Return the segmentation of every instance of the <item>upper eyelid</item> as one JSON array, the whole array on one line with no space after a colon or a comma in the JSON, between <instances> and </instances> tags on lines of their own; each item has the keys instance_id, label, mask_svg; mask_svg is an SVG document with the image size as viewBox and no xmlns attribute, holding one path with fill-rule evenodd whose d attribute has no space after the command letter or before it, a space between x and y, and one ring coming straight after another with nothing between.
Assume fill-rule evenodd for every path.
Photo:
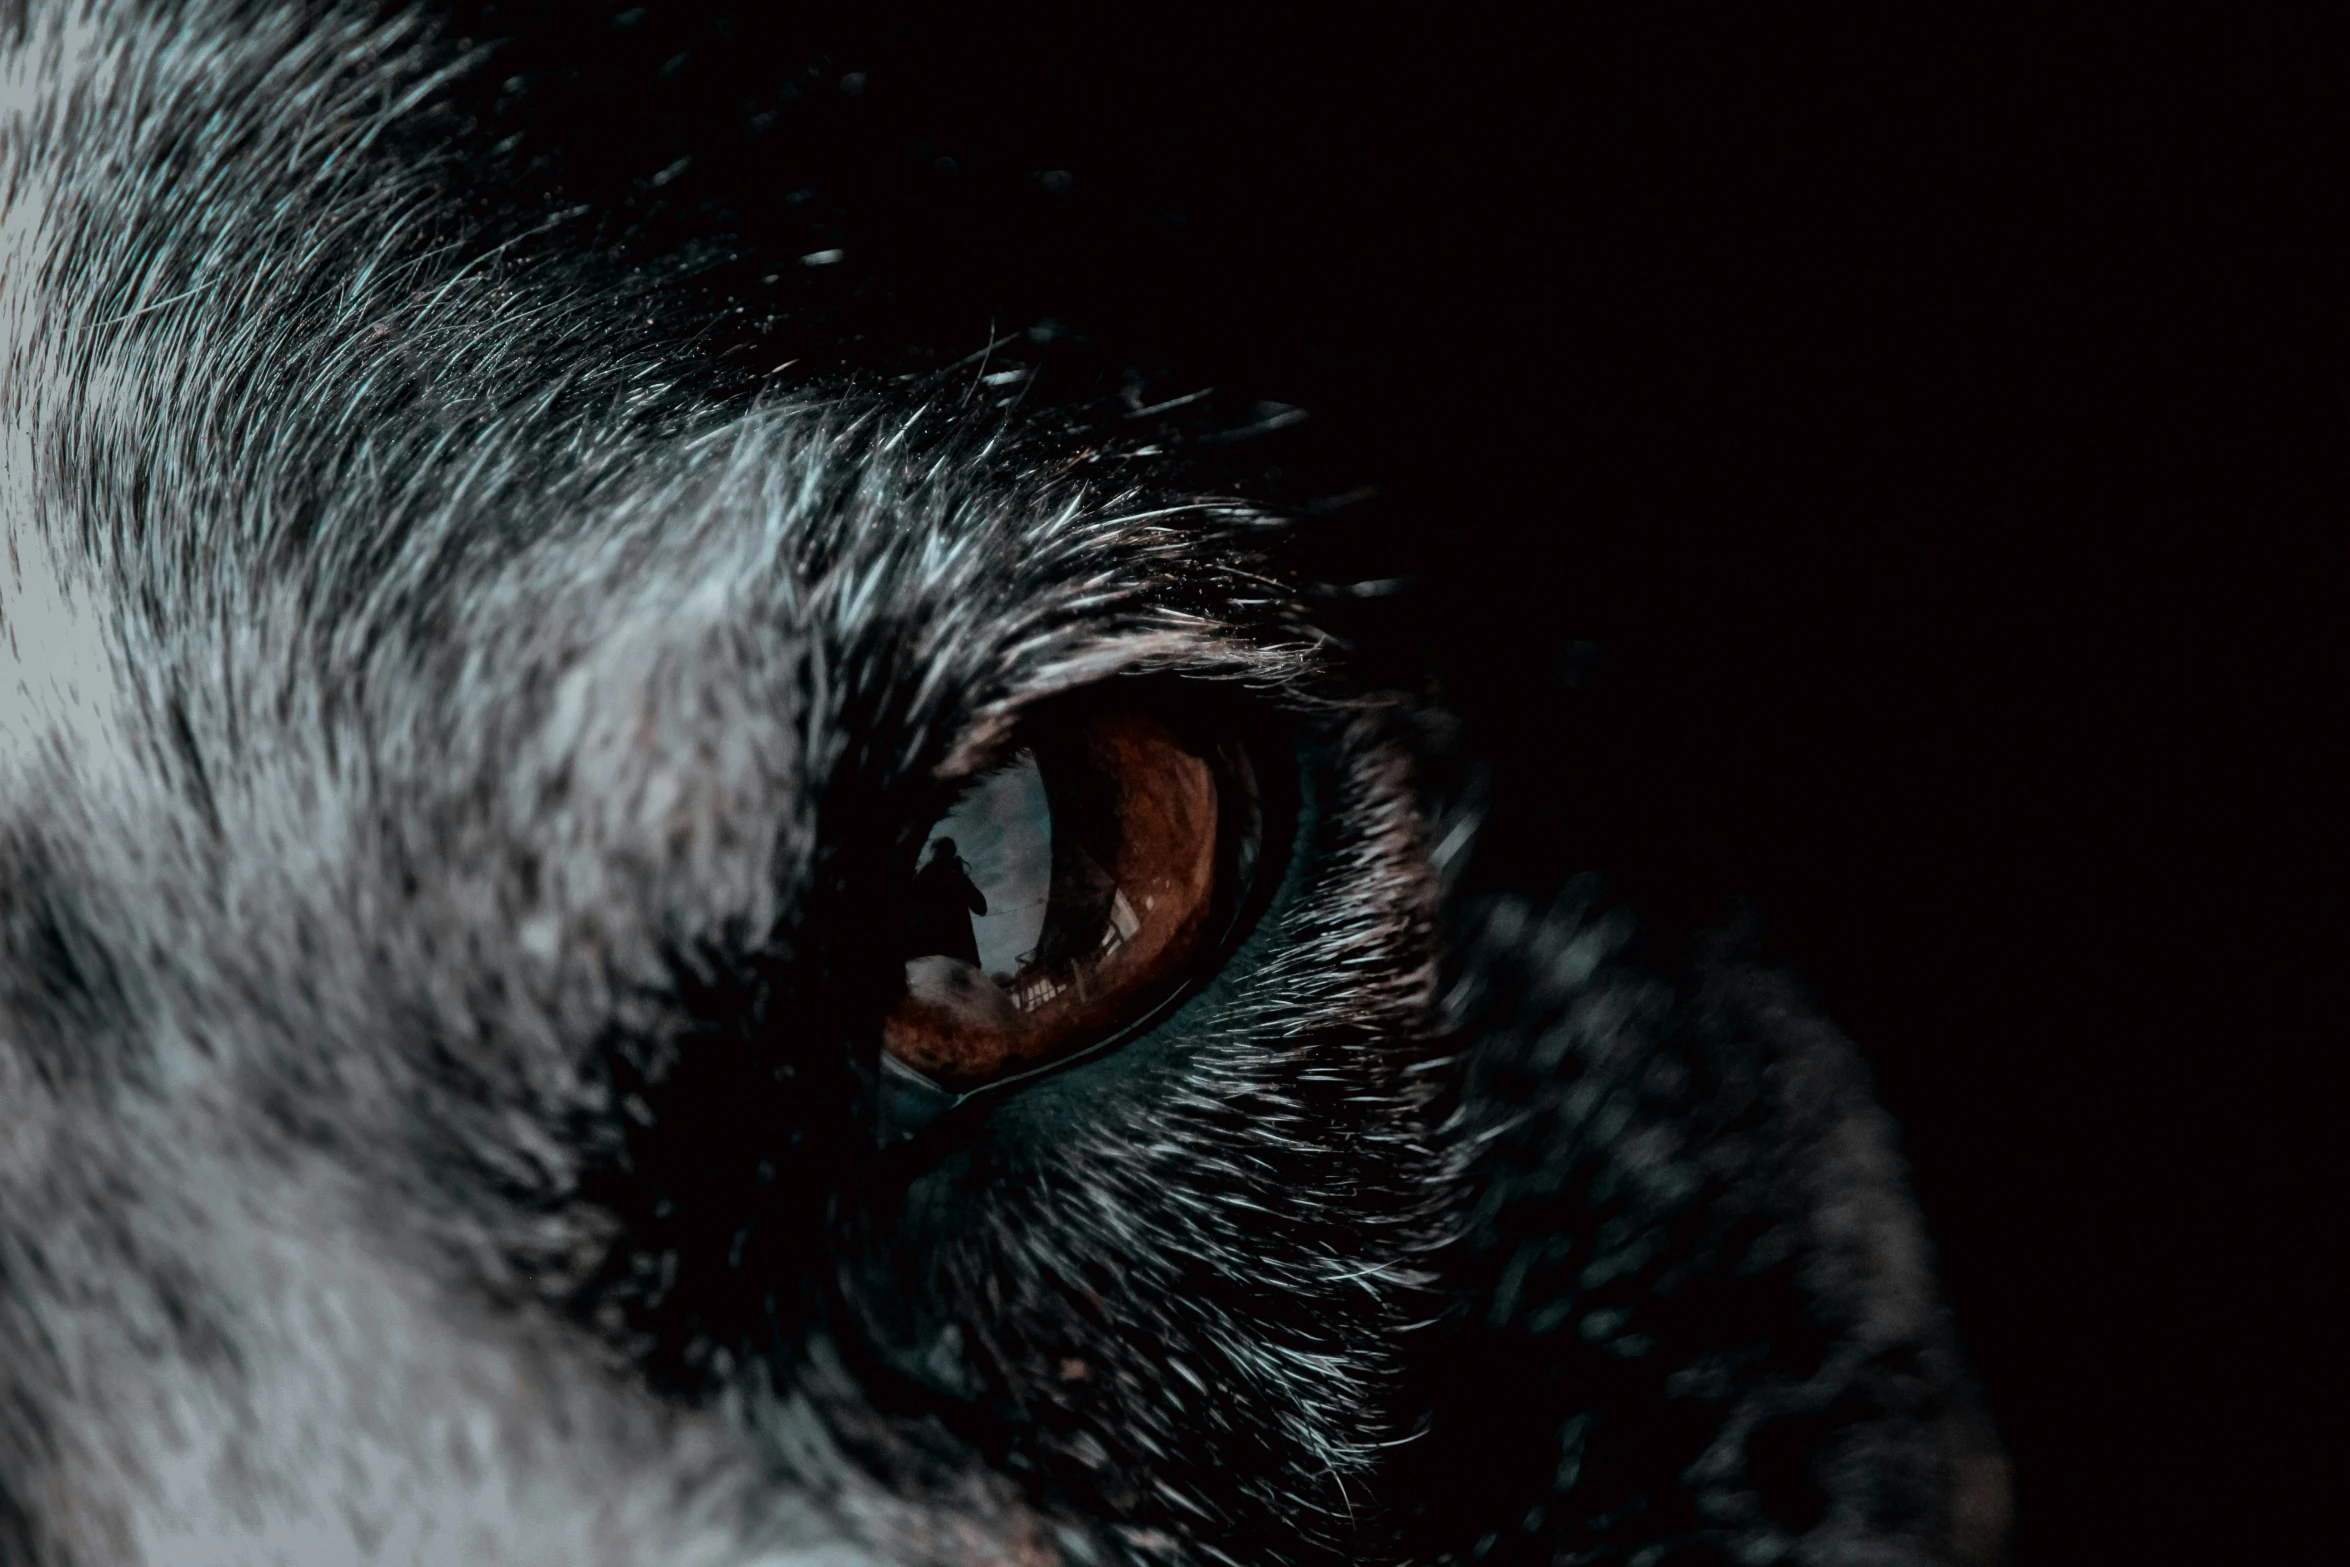
<instances>
[{"instance_id":1,"label":"upper eyelid","mask_svg":"<svg viewBox=\"0 0 2350 1567\"><path fill-rule=\"evenodd\" d=\"M1245 685L1264 707L1271 692L1301 697L1324 667L1319 647L1254 641L1235 627L1200 620L1177 630L1162 627L1100 640L1081 653L1046 663L1016 690L985 702L963 723L930 774L944 783L982 774L1026 716L1054 702L1114 688L1119 681L1192 683L1204 688Z\"/></svg>"}]
</instances>

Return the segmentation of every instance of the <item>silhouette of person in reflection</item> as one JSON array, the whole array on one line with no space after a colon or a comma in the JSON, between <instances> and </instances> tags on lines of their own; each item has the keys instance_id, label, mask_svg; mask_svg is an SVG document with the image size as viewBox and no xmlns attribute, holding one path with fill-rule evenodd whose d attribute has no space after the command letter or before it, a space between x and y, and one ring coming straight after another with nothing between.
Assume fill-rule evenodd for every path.
<instances>
[{"instance_id":1,"label":"silhouette of person in reflection","mask_svg":"<svg viewBox=\"0 0 2350 1567\"><path fill-rule=\"evenodd\" d=\"M970 879L953 839L942 837L932 843L929 856L916 873L910 892L908 957L943 955L976 967L980 961L971 916L986 914L988 900Z\"/></svg>"}]
</instances>

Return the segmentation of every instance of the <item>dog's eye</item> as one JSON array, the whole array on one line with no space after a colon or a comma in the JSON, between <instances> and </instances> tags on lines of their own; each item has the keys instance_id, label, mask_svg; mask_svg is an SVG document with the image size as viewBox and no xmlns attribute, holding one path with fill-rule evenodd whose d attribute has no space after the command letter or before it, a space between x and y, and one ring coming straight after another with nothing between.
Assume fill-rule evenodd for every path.
<instances>
[{"instance_id":1,"label":"dog's eye","mask_svg":"<svg viewBox=\"0 0 2350 1567\"><path fill-rule=\"evenodd\" d=\"M884 1044L897 1078L914 1077L949 1098L1058 1063L1132 1031L1178 997L1218 955L1256 869L1263 831L1256 771L1240 745L1188 734L1144 712L1113 707L1030 723L1006 761L972 781L928 833L900 908L906 993L884 1023Z\"/></svg>"}]
</instances>

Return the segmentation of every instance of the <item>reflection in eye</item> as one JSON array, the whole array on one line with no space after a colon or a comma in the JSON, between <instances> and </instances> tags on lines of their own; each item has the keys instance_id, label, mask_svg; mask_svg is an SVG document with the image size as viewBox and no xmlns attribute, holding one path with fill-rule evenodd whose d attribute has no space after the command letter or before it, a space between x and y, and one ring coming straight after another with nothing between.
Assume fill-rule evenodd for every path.
<instances>
[{"instance_id":1,"label":"reflection in eye","mask_svg":"<svg viewBox=\"0 0 2350 1567\"><path fill-rule=\"evenodd\" d=\"M1145 1017L1189 981L1223 936L1256 862L1260 832L1255 776L1237 745L1194 749L1153 717L1115 710L1043 726L1007 762L974 782L928 835L903 905L906 996L885 1024L884 1044L897 1063L951 1093L1027 1072L1099 1043Z\"/></svg>"}]
</instances>

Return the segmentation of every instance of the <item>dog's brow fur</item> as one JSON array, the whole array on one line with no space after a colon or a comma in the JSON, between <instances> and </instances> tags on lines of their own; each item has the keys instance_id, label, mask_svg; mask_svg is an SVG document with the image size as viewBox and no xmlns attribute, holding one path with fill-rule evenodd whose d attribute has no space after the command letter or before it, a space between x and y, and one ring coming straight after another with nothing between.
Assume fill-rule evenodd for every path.
<instances>
[{"instance_id":1,"label":"dog's brow fur","mask_svg":"<svg viewBox=\"0 0 2350 1567\"><path fill-rule=\"evenodd\" d=\"M844 387L749 392L683 353L671 302L596 259L563 223L498 227L453 199L445 83L478 65L402 11L238 0L0 6L0 1106L0 1563L163 1563L1534 1560L1652 1562L1676 1547L1752 1562L1991 1560L2000 1530L2001 1464L1959 1365L1892 1140L1848 1045L1727 948L1678 998L1616 959L1621 932L1576 888L1550 909L1441 910L1407 718L1346 688L1262 553L1273 523L1245 507L1101 479L1030 430ZM1311 783L1285 892L1239 962L1119 1064L1050 1080L1005 1108L1003 1141L900 1190L876 1173L872 1024L893 976L869 938L924 811L1054 698L1124 680L1137 692L1211 684L1298 740Z\"/></svg>"}]
</instances>

